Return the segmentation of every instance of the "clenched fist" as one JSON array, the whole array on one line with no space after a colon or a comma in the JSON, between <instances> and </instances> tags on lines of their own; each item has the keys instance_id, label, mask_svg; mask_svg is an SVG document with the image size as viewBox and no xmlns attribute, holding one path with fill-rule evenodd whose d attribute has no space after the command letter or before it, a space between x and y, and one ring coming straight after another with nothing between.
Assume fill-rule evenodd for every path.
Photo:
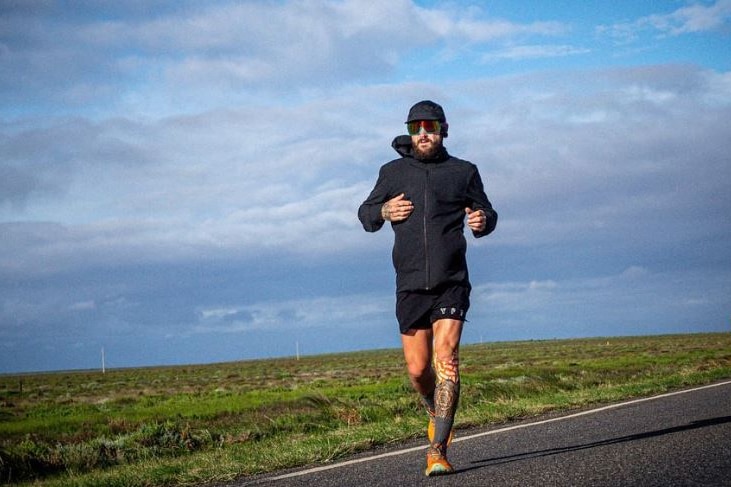
<instances>
[{"instance_id":1,"label":"clenched fist","mask_svg":"<svg viewBox=\"0 0 731 487\"><path fill-rule=\"evenodd\" d=\"M406 220L410 215L413 212L414 206L412 202L406 198L404 192L383 204L381 208L381 216L385 221L398 222Z\"/></svg>"},{"instance_id":2,"label":"clenched fist","mask_svg":"<svg viewBox=\"0 0 731 487\"><path fill-rule=\"evenodd\" d=\"M477 232L482 232L486 228L487 218L485 213L483 210L479 210L475 211L468 207L465 211L467 215L467 224L472 231Z\"/></svg>"}]
</instances>

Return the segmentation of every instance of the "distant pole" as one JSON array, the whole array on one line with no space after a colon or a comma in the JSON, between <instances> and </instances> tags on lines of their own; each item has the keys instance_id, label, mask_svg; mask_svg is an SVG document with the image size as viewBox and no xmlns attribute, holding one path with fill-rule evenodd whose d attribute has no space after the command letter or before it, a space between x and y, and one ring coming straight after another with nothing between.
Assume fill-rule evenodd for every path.
<instances>
[{"instance_id":1,"label":"distant pole","mask_svg":"<svg viewBox=\"0 0 731 487\"><path fill-rule=\"evenodd\" d=\"M296 360L299 361L300 359L299 347L299 343L300 342L296 341Z\"/></svg>"},{"instance_id":2,"label":"distant pole","mask_svg":"<svg viewBox=\"0 0 731 487\"><path fill-rule=\"evenodd\" d=\"M105 374L105 354L104 347L102 347L101 350L102 369L102 373Z\"/></svg>"}]
</instances>

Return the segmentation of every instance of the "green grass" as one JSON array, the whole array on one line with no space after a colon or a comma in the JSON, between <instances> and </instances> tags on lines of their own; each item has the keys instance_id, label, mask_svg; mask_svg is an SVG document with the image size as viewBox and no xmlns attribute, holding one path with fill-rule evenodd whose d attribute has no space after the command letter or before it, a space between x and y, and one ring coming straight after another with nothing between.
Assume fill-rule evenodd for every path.
<instances>
[{"instance_id":1,"label":"green grass","mask_svg":"<svg viewBox=\"0 0 731 487\"><path fill-rule=\"evenodd\" d=\"M407 380L400 350L380 350L336 355L176 367L54 373L0 377L0 482L46 485L199 485L296 466L330 462L359 451L424 435L425 416ZM664 336L511 342L464 346L461 355L462 389L456 428L492 424L536 416L550 411L569 410L708 383L731 377L731 334L696 334Z\"/></svg>"}]
</instances>

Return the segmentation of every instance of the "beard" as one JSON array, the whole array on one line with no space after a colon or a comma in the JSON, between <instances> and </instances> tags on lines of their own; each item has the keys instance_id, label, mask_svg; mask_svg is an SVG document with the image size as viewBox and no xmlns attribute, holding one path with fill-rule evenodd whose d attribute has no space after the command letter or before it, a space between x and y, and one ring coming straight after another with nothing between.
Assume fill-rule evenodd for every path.
<instances>
[{"instance_id":1,"label":"beard","mask_svg":"<svg viewBox=\"0 0 731 487\"><path fill-rule=\"evenodd\" d=\"M441 142L433 142L427 147L422 147L417 144L413 145L414 153L417 159L422 160L428 160L436 158L440 152L442 146Z\"/></svg>"}]
</instances>

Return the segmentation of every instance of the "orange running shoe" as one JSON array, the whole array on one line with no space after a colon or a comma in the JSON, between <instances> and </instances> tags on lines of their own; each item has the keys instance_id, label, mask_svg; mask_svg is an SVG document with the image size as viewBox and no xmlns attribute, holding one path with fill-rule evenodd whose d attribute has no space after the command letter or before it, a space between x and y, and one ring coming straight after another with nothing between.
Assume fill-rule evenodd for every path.
<instances>
[{"instance_id":1,"label":"orange running shoe","mask_svg":"<svg viewBox=\"0 0 731 487\"><path fill-rule=\"evenodd\" d=\"M427 466L425 472L426 476L446 475L455 472L452 466L448 461L445 454L440 447L430 446L427 451Z\"/></svg>"}]
</instances>

